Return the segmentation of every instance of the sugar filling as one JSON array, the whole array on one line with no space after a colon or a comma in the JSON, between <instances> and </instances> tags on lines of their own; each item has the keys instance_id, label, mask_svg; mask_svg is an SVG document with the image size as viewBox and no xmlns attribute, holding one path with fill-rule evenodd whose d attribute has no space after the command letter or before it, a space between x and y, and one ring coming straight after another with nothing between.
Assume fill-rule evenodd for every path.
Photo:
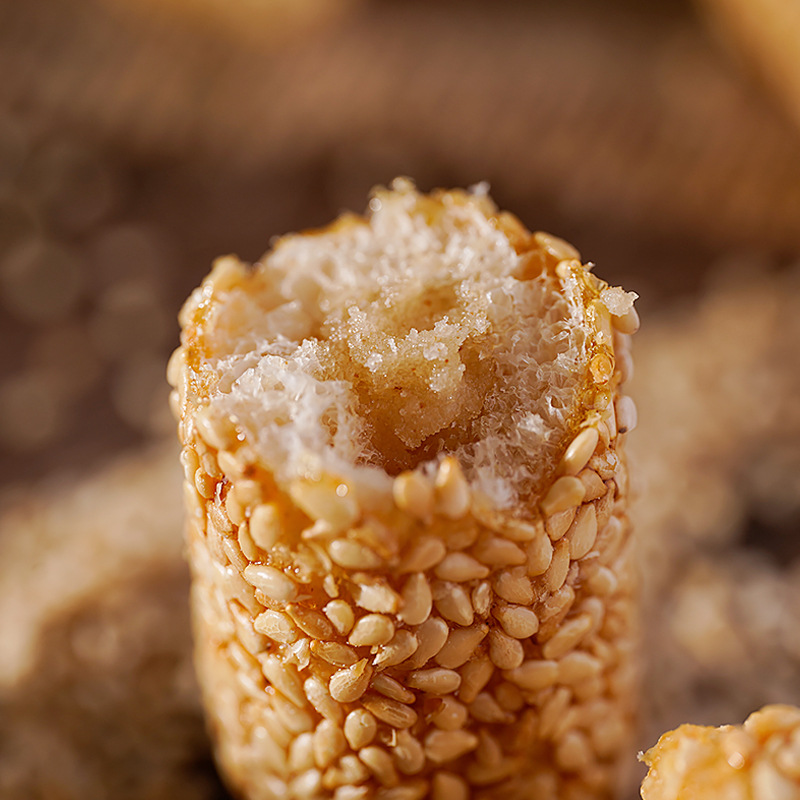
<instances>
[{"instance_id":1,"label":"sugar filling","mask_svg":"<svg viewBox=\"0 0 800 800\"><path fill-rule=\"evenodd\" d=\"M392 476L409 469L432 470L443 453L457 456L469 481L503 509L535 494L564 445L579 408L589 354L583 304L575 280L540 271L530 276L529 261L514 250L506 235L493 224L484 198L436 204L409 189L376 194L367 221L345 222L320 234L285 237L255 268L243 287L222 294L204 331L217 383L211 399L212 408L235 418L279 482L329 471L347 478Z\"/></svg>"}]
</instances>

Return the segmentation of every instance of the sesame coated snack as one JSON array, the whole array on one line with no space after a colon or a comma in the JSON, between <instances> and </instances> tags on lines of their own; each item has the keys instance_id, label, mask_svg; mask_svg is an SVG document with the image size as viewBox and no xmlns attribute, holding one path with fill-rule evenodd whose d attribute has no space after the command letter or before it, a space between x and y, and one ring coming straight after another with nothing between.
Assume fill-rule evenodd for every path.
<instances>
[{"instance_id":1,"label":"sesame coated snack","mask_svg":"<svg viewBox=\"0 0 800 800\"><path fill-rule=\"evenodd\" d=\"M335 798L339 800L523 798L571 800L613 797L630 744L636 683L634 583L622 435L635 425L635 408L619 389L630 369L629 336L639 326L632 295L596 279L569 244L543 233L530 233L510 214L498 211L482 189L420 194L409 181L373 193L366 218L346 215L321 231L284 237L253 267L222 257L181 311L182 341L168 368L183 449L197 667L219 763L232 789L244 798Z\"/></svg>"},{"instance_id":2,"label":"sesame coated snack","mask_svg":"<svg viewBox=\"0 0 800 800\"><path fill-rule=\"evenodd\" d=\"M771 705L751 714L742 726L727 725L717 728L686 724L663 735L657 744L640 757L651 768L640 789L643 800L679 800L684 797L693 800L798 800L800 796L800 708L784 705Z\"/></svg>"}]
</instances>

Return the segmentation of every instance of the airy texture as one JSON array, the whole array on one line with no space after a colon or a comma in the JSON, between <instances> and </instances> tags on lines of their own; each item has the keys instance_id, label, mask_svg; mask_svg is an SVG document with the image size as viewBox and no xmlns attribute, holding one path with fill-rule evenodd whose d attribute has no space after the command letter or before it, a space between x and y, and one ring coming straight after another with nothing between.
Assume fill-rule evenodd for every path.
<instances>
[{"instance_id":1,"label":"airy texture","mask_svg":"<svg viewBox=\"0 0 800 800\"><path fill-rule=\"evenodd\" d=\"M583 798L611 797L630 736L636 687L632 553L627 518L627 474L619 444L635 423L635 408L618 390L630 367L628 336L638 324L630 295L609 288L582 266L573 247L545 234L531 234L479 191L420 194L407 182L395 182L393 191L376 192L367 219L346 216L323 231L284 238L254 269L223 258L182 310L183 340L168 369L184 452L198 668L221 764L231 785L247 798L334 798L341 800L492 797Z\"/></svg>"}]
</instances>

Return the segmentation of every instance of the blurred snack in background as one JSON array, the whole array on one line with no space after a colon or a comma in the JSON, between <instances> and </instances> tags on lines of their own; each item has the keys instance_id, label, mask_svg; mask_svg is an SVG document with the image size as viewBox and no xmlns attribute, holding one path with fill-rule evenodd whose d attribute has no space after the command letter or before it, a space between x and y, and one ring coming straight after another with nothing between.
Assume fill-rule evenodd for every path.
<instances>
[{"instance_id":1,"label":"blurred snack in background","mask_svg":"<svg viewBox=\"0 0 800 800\"><path fill-rule=\"evenodd\" d=\"M800 6L793 0L699 0L699 4L720 37L746 64L783 105L796 124L800 125Z\"/></svg>"},{"instance_id":2,"label":"blurred snack in background","mask_svg":"<svg viewBox=\"0 0 800 800\"><path fill-rule=\"evenodd\" d=\"M795 310L800 302L800 267L768 280L758 262L720 264L706 298L669 311L637 336L636 371L631 390L639 408L640 425L630 442L632 473L641 476L634 523L643 546L645 619L651 659L643 716L651 741L662 731L688 721L718 724L729 718L742 718L765 703L800 703L800 420L799 319Z\"/></svg>"}]
</instances>

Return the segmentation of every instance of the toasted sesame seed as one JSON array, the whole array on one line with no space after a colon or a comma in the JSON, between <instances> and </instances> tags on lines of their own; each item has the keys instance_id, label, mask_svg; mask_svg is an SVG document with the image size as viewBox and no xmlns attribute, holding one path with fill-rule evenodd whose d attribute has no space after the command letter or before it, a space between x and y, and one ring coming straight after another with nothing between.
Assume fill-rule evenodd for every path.
<instances>
[{"instance_id":1,"label":"toasted sesame seed","mask_svg":"<svg viewBox=\"0 0 800 800\"><path fill-rule=\"evenodd\" d=\"M416 635L407 630L401 629L396 632L392 640L387 644L381 647L373 660L374 666L382 669L400 664L412 656L420 645Z\"/></svg>"},{"instance_id":2,"label":"toasted sesame seed","mask_svg":"<svg viewBox=\"0 0 800 800\"><path fill-rule=\"evenodd\" d=\"M613 358L605 353L599 353L593 357L589 363L589 371L595 383L600 385L608 383L612 377L614 372L614 363Z\"/></svg>"},{"instance_id":3,"label":"toasted sesame seed","mask_svg":"<svg viewBox=\"0 0 800 800\"><path fill-rule=\"evenodd\" d=\"M553 738L555 733L561 725L569 707L572 699L572 693L568 687L558 686L541 707L540 716L540 734L543 739L549 739Z\"/></svg>"},{"instance_id":4,"label":"toasted sesame seed","mask_svg":"<svg viewBox=\"0 0 800 800\"><path fill-rule=\"evenodd\" d=\"M466 782L458 776L452 773L441 771L434 773L431 786L432 790L431 796L432 800L469 800L470 794L470 789Z\"/></svg>"},{"instance_id":5,"label":"toasted sesame seed","mask_svg":"<svg viewBox=\"0 0 800 800\"><path fill-rule=\"evenodd\" d=\"M370 712L362 708L351 711L344 720L344 734L350 747L354 750L358 750L370 744L374 739L378 728L376 719Z\"/></svg>"},{"instance_id":6,"label":"toasted sesame seed","mask_svg":"<svg viewBox=\"0 0 800 800\"><path fill-rule=\"evenodd\" d=\"M330 695L326 686L318 676L312 676L305 680L303 687L308 700L317 712L327 719L341 725L344 716L341 704L334 700Z\"/></svg>"},{"instance_id":7,"label":"toasted sesame seed","mask_svg":"<svg viewBox=\"0 0 800 800\"><path fill-rule=\"evenodd\" d=\"M393 756L398 770L405 775L412 775L417 774L424 768L425 762L425 754L422 746L418 740L407 730L397 731L396 742L392 750Z\"/></svg>"},{"instance_id":8,"label":"toasted sesame seed","mask_svg":"<svg viewBox=\"0 0 800 800\"><path fill-rule=\"evenodd\" d=\"M363 695L367 688L372 674L372 668L366 658L353 665L339 670L331 677L329 685L329 693L335 700L345 703L353 702Z\"/></svg>"},{"instance_id":9,"label":"toasted sesame seed","mask_svg":"<svg viewBox=\"0 0 800 800\"><path fill-rule=\"evenodd\" d=\"M494 616L498 619L505 633L516 639L525 639L534 635L539 630L539 621L535 612L528 607L513 605L499 605L493 611Z\"/></svg>"},{"instance_id":10,"label":"toasted sesame seed","mask_svg":"<svg viewBox=\"0 0 800 800\"><path fill-rule=\"evenodd\" d=\"M559 659L575 648L592 628L593 621L589 615L582 614L563 623L553 637L544 644L542 651L546 659Z\"/></svg>"},{"instance_id":11,"label":"toasted sesame seed","mask_svg":"<svg viewBox=\"0 0 800 800\"><path fill-rule=\"evenodd\" d=\"M526 704L523 694L519 687L507 681L503 681L494 690L496 700L503 709L515 713L523 709Z\"/></svg>"},{"instance_id":12,"label":"toasted sesame seed","mask_svg":"<svg viewBox=\"0 0 800 800\"><path fill-rule=\"evenodd\" d=\"M358 754L359 758L382 785L390 787L398 785L399 779L392 758L387 751L377 746L371 745L361 749Z\"/></svg>"},{"instance_id":13,"label":"toasted sesame seed","mask_svg":"<svg viewBox=\"0 0 800 800\"><path fill-rule=\"evenodd\" d=\"M470 715L477 720L483 722L491 724L509 724L514 721L514 716L500 706L492 695L487 692L480 692L469 707Z\"/></svg>"},{"instance_id":14,"label":"toasted sesame seed","mask_svg":"<svg viewBox=\"0 0 800 800\"><path fill-rule=\"evenodd\" d=\"M509 636L500 630L495 629L490 632L489 637L489 655L493 663L500 669L506 670L518 667L524 659L523 648L519 640Z\"/></svg>"},{"instance_id":15,"label":"toasted sesame seed","mask_svg":"<svg viewBox=\"0 0 800 800\"><path fill-rule=\"evenodd\" d=\"M461 677L459 673L451 669L432 668L410 672L406 678L406 685L413 689L421 690L430 694L448 694L457 690L461 683Z\"/></svg>"},{"instance_id":16,"label":"toasted sesame seed","mask_svg":"<svg viewBox=\"0 0 800 800\"><path fill-rule=\"evenodd\" d=\"M600 597L606 597L613 594L616 590L618 585L618 581L615 573L607 567L603 566L599 566L596 572L589 577L586 582L587 587L591 593Z\"/></svg>"},{"instance_id":17,"label":"toasted sesame seed","mask_svg":"<svg viewBox=\"0 0 800 800\"><path fill-rule=\"evenodd\" d=\"M199 495L205 499L213 497L216 486L216 481L201 468L199 466L194 475L194 485Z\"/></svg>"},{"instance_id":18,"label":"toasted sesame seed","mask_svg":"<svg viewBox=\"0 0 800 800\"><path fill-rule=\"evenodd\" d=\"M399 573L418 572L424 572L434 567L445 557L447 550L443 542L439 539L431 537L421 537L412 543L403 555L399 567Z\"/></svg>"},{"instance_id":19,"label":"toasted sesame seed","mask_svg":"<svg viewBox=\"0 0 800 800\"><path fill-rule=\"evenodd\" d=\"M583 484L576 476L564 476L557 479L541 502L542 511L548 516L578 505L582 502L585 495L585 490Z\"/></svg>"},{"instance_id":20,"label":"toasted sesame seed","mask_svg":"<svg viewBox=\"0 0 800 800\"><path fill-rule=\"evenodd\" d=\"M434 490L430 481L423 475L416 471L406 471L397 476L393 483L393 494L395 503L398 508L402 509L419 519L426 520L432 515L434 504Z\"/></svg>"},{"instance_id":21,"label":"toasted sesame seed","mask_svg":"<svg viewBox=\"0 0 800 800\"><path fill-rule=\"evenodd\" d=\"M638 421L638 416L635 403L631 397L624 395L617 399L616 404L616 414L619 434L629 433L637 427Z\"/></svg>"},{"instance_id":22,"label":"toasted sesame seed","mask_svg":"<svg viewBox=\"0 0 800 800\"><path fill-rule=\"evenodd\" d=\"M241 551L237 541L232 538L226 538L221 541L221 548L230 564L235 568L237 572L242 573L247 567L249 562Z\"/></svg>"},{"instance_id":23,"label":"toasted sesame seed","mask_svg":"<svg viewBox=\"0 0 800 800\"><path fill-rule=\"evenodd\" d=\"M409 728L419 719L417 713L407 705L378 694L367 693L362 700L362 705L378 719L396 728Z\"/></svg>"},{"instance_id":24,"label":"toasted sesame seed","mask_svg":"<svg viewBox=\"0 0 800 800\"><path fill-rule=\"evenodd\" d=\"M574 506L563 511L551 515L546 519L545 526L548 535L551 541L555 542L561 539L566 533L575 518L578 509Z\"/></svg>"},{"instance_id":25,"label":"toasted sesame seed","mask_svg":"<svg viewBox=\"0 0 800 800\"><path fill-rule=\"evenodd\" d=\"M599 434L596 427L586 427L570 443L565 452L560 465L562 471L567 475L577 475L586 465L598 444L599 440Z\"/></svg>"},{"instance_id":26,"label":"toasted sesame seed","mask_svg":"<svg viewBox=\"0 0 800 800\"><path fill-rule=\"evenodd\" d=\"M315 765L313 747L314 734L309 732L298 734L290 743L289 748L289 766L293 772L298 772L313 769Z\"/></svg>"},{"instance_id":27,"label":"toasted sesame seed","mask_svg":"<svg viewBox=\"0 0 800 800\"><path fill-rule=\"evenodd\" d=\"M448 554L438 565L435 569L436 576L440 579L457 582L462 582L484 578L489 574L489 568L467 554L460 552L454 552Z\"/></svg>"},{"instance_id":28,"label":"toasted sesame seed","mask_svg":"<svg viewBox=\"0 0 800 800\"><path fill-rule=\"evenodd\" d=\"M334 635L334 628L330 621L321 613L313 609L294 604L288 604L286 607L286 612L300 629L309 636L316 639L325 640L330 640Z\"/></svg>"},{"instance_id":29,"label":"toasted sesame seed","mask_svg":"<svg viewBox=\"0 0 800 800\"><path fill-rule=\"evenodd\" d=\"M529 577L537 576L544 573L550 565L553 554L553 547L551 541L542 528L533 540L526 545L526 571Z\"/></svg>"},{"instance_id":30,"label":"toasted sesame seed","mask_svg":"<svg viewBox=\"0 0 800 800\"><path fill-rule=\"evenodd\" d=\"M293 601L297 594L297 586L291 579L278 569L266 565L252 564L243 569L243 575L246 581L260 591L267 597L275 602L284 603Z\"/></svg>"},{"instance_id":31,"label":"toasted sesame seed","mask_svg":"<svg viewBox=\"0 0 800 800\"><path fill-rule=\"evenodd\" d=\"M282 613L277 611L267 610L254 619L254 626L255 630L267 636L275 641L282 643L290 644L296 641L298 635L295 627L289 617Z\"/></svg>"},{"instance_id":32,"label":"toasted sesame seed","mask_svg":"<svg viewBox=\"0 0 800 800\"><path fill-rule=\"evenodd\" d=\"M337 599L329 602L322 610L334 626L339 634L346 635L351 631L355 621L355 616L353 610L345 600Z\"/></svg>"},{"instance_id":33,"label":"toasted sesame seed","mask_svg":"<svg viewBox=\"0 0 800 800\"><path fill-rule=\"evenodd\" d=\"M333 533L344 531L353 526L357 521L360 515L360 508L352 492L348 491L342 494L337 491L339 486L344 485L334 480L329 480L313 482L304 480L294 480L289 487L289 493L294 503L312 519L324 522L328 529Z\"/></svg>"},{"instance_id":34,"label":"toasted sesame seed","mask_svg":"<svg viewBox=\"0 0 800 800\"><path fill-rule=\"evenodd\" d=\"M468 717L468 710L466 706L451 696L445 696L436 710L430 714L429 719L435 726L443 730L457 730L461 728L466 724Z\"/></svg>"},{"instance_id":35,"label":"toasted sesame seed","mask_svg":"<svg viewBox=\"0 0 800 800\"><path fill-rule=\"evenodd\" d=\"M278 656L265 654L259 657L263 674L273 687L300 708L306 707L307 702L300 677L294 665L282 663Z\"/></svg>"},{"instance_id":36,"label":"toasted sesame seed","mask_svg":"<svg viewBox=\"0 0 800 800\"><path fill-rule=\"evenodd\" d=\"M630 726L617 714L612 712L604 715L594 724L590 732L591 743L594 750L600 758L608 758L619 752L621 747L629 736ZM795 775L795 779L800 776Z\"/></svg>"},{"instance_id":37,"label":"toasted sesame seed","mask_svg":"<svg viewBox=\"0 0 800 800\"><path fill-rule=\"evenodd\" d=\"M489 629L485 623L479 623L468 627L451 629L447 641L435 657L437 664L448 669L454 669L464 664L469 658L473 656L478 646L488 633Z\"/></svg>"},{"instance_id":38,"label":"toasted sesame seed","mask_svg":"<svg viewBox=\"0 0 800 800\"><path fill-rule=\"evenodd\" d=\"M250 534L256 544L264 551L270 551L281 538L283 534L279 511L274 502L256 506L250 517Z\"/></svg>"},{"instance_id":39,"label":"toasted sesame seed","mask_svg":"<svg viewBox=\"0 0 800 800\"><path fill-rule=\"evenodd\" d=\"M551 592L556 592L564 585L570 566L570 544L566 539L562 539L555 545L553 558L549 567L544 576L544 583L547 589Z\"/></svg>"},{"instance_id":40,"label":"toasted sesame seed","mask_svg":"<svg viewBox=\"0 0 800 800\"><path fill-rule=\"evenodd\" d=\"M531 660L524 662L521 666L504 673L507 680L525 690L535 691L554 685L558 679L558 663L550 660Z\"/></svg>"},{"instance_id":41,"label":"toasted sesame seed","mask_svg":"<svg viewBox=\"0 0 800 800\"><path fill-rule=\"evenodd\" d=\"M638 313L633 305L629 310L620 316L611 315L612 324L616 330L623 334L632 334L637 332L640 326L640 321Z\"/></svg>"},{"instance_id":42,"label":"toasted sesame seed","mask_svg":"<svg viewBox=\"0 0 800 800\"><path fill-rule=\"evenodd\" d=\"M351 786L345 785L336 788L334 792L334 800L369 800L373 795L372 787L368 786Z\"/></svg>"},{"instance_id":43,"label":"toasted sesame seed","mask_svg":"<svg viewBox=\"0 0 800 800\"><path fill-rule=\"evenodd\" d=\"M394 624L390 618L381 614L369 614L357 620L348 640L352 646L364 646L385 645L393 638L395 631Z\"/></svg>"},{"instance_id":44,"label":"toasted sesame seed","mask_svg":"<svg viewBox=\"0 0 800 800\"><path fill-rule=\"evenodd\" d=\"M566 241L549 233L538 231L533 234L534 241L538 247L558 262L577 260L579 261L581 257L579 252L576 248Z\"/></svg>"},{"instance_id":45,"label":"toasted sesame seed","mask_svg":"<svg viewBox=\"0 0 800 800\"><path fill-rule=\"evenodd\" d=\"M571 685L596 677L602 670L602 663L595 657L587 653L578 651L574 651L566 655L559 660L559 682Z\"/></svg>"},{"instance_id":46,"label":"toasted sesame seed","mask_svg":"<svg viewBox=\"0 0 800 800\"><path fill-rule=\"evenodd\" d=\"M375 569L382 565L383 561L375 552L358 542L348 539L334 539L328 546L329 555L333 562L346 569Z\"/></svg>"},{"instance_id":47,"label":"toasted sesame seed","mask_svg":"<svg viewBox=\"0 0 800 800\"><path fill-rule=\"evenodd\" d=\"M256 561L263 557L263 553L258 548L250 535L248 522L244 521L239 526L237 534L237 538L240 550L248 561Z\"/></svg>"},{"instance_id":48,"label":"toasted sesame seed","mask_svg":"<svg viewBox=\"0 0 800 800\"><path fill-rule=\"evenodd\" d=\"M499 537L488 537L477 543L473 549L474 556L485 564L497 567L504 566L523 565L526 561L525 552L515 543L507 539Z\"/></svg>"},{"instance_id":49,"label":"toasted sesame seed","mask_svg":"<svg viewBox=\"0 0 800 800\"><path fill-rule=\"evenodd\" d=\"M386 614L395 614L402 603L401 597L387 584L383 578L375 582L366 584L358 583L352 587L351 592L357 605L369 611Z\"/></svg>"},{"instance_id":50,"label":"toasted sesame seed","mask_svg":"<svg viewBox=\"0 0 800 800\"><path fill-rule=\"evenodd\" d=\"M388 698L403 703L413 703L416 698L413 692L410 691L397 680L384 673L380 673L375 675L372 681L372 688Z\"/></svg>"},{"instance_id":51,"label":"toasted sesame seed","mask_svg":"<svg viewBox=\"0 0 800 800\"><path fill-rule=\"evenodd\" d=\"M320 769L324 769L334 762L345 750L347 745L341 728L330 720L324 719L319 724L314 734L314 743L313 741L315 763Z\"/></svg>"},{"instance_id":52,"label":"toasted sesame seed","mask_svg":"<svg viewBox=\"0 0 800 800\"><path fill-rule=\"evenodd\" d=\"M460 519L468 512L470 505L470 490L458 460L451 456L442 460L437 473L435 483L436 506L438 511L450 519Z\"/></svg>"},{"instance_id":53,"label":"toasted sesame seed","mask_svg":"<svg viewBox=\"0 0 800 800\"><path fill-rule=\"evenodd\" d=\"M492 590L488 581L483 581L472 590L471 597L472 604L476 614L481 617L486 617L490 610L492 599Z\"/></svg>"},{"instance_id":54,"label":"toasted sesame seed","mask_svg":"<svg viewBox=\"0 0 800 800\"><path fill-rule=\"evenodd\" d=\"M478 744L478 737L471 733L461 730L448 731L440 730L431 731L426 737L424 744L426 757L433 763L440 764L456 759L475 749Z\"/></svg>"},{"instance_id":55,"label":"toasted sesame seed","mask_svg":"<svg viewBox=\"0 0 800 800\"><path fill-rule=\"evenodd\" d=\"M236 630L236 634L244 647L252 655L257 655L265 650L267 646L267 638L260 632L256 631L252 616L238 601L232 600L229 605L229 609L233 618Z\"/></svg>"},{"instance_id":56,"label":"toasted sesame seed","mask_svg":"<svg viewBox=\"0 0 800 800\"><path fill-rule=\"evenodd\" d=\"M494 591L497 595L508 602L523 605L530 605L534 599L534 594L531 582L526 573L525 567L516 567L511 569L499 571L493 578Z\"/></svg>"},{"instance_id":57,"label":"toasted sesame seed","mask_svg":"<svg viewBox=\"0 0 800 800\"><path fill-rule=\"evenodd\" d=\"M428 783L424 780L417 780L392 787L382 787L377 790L375 796L375 800L421 800L428 795Z\"/></svg>"},{"instance_id":58,"label":"toasted sesame seed","mask_svg":"<svg viewBox=\"0 0 800 800\"><path fill-rule=\"evenodd\" d=\"M346 667L351 666L359 660L355 650L348 646L335 641L325 641L315 640L311 642L310 648L313 654L330 664L339 667Z\"/></svg>"},{"instance_id":59,"label":"toasted sesame seed","mask_svg":"<svg viewBox=\"0 0 800 800\"><path fill-rule=\"evenodd\" d=\"M404 667L410 669L415 669L423 666L439 652L447 640L449 633L449 627L445 621L437 617L430 617L416 629L416 634L419 644L415 653L405 662Z\"/></svg>"},{"instance_id":60,"label":"toasted sesame seed","mask_svg":"<svg viewBox=\"0 0 800 800\"><path fill-rule=\"evenodd\" d=\"M472 702L488 683L494 672L494 665L487 656L481 656L465 663L459 670L462 677L462 683L458 693L459 699L467 705Z\"/></svg>"},{"instance_id":61,"label":"toasted sesame seed","mask_svg":"<svg viewBox=\"0 0 800 800\"><path fill-rule=\"evenodd\" d=\"M595 500L605 495L607 491L606 485L600 478L598 474L589 468L583 470L579 473L578 477L584 485L585 489L584 504Z\"/></svg>"},{"instance_id":62,"label":"toasted sesame seed","mask_svg":"<svg viewBox=\"0 0 800 800\"><path fill-rule=\"evenodd\" d=\"M581 506L572 525L566 536L569 546L569 553L572 560L580 559L587 555L593 548L597 534L597 519L594 505L588 503Z\"/></svg>"},{"instance_id":63,"label":"toasted sesame seed","mask_svg":"<svg viewBox=\"0 0 800 800\"><path fill-rule=\"evenodd\" d=\"M585 734L577 730L569 730L556 745L555 754L555 760L559 767L568 772L581 773L587 770L593 760L591 748Z\"/></svg>"},{"instance_id":64,"label":"toasted sesame seed","mask_svg":"<svg viewBox=\"0 0 800 800\"><path fill-rule=\"evenodd\" d=\"M406 581L401 591L402 605L398 615L400 619L409 625L417 625L422 623L429 617L432 607L432 594L427 578L423 573L414 573Z\"/></svg>"},{"instance_id":65,"label":"toasted sesame seed","mask_svg":"<svg viewBox=\"0 0 800 800\"><path fill-rule=\"evenodd\" d=\"M452 582L442 581L436 581L432 587L433 600L438 611L443 617L460 625L467 626L472 624L474 617L474 613L469 596L464 588L460 585Z\"/></svg>"},{"instance_id":66,"label":"toasted sesame seed","mask_svg":"<svg viewBox=\"0 0 800 800\"><path fill-rule=\"evenodd\" d=\"M503 534L506 538L519 543L526 543L534 540L540 534L543 524L540 518L530 522L511 518L513 519L504 520L503 530Z\"/></svg>"},{"instance_id":67,"label":"toasted sesame seed","mask_svg":"<svg viewBox=\"0 0 800 800\"><path fill-rule=\"evenodd\" d=\"M205 443L217 450L225 450L234 441L236 436L232 422L228 419L221 419L214 415L208 405L195 413L194 422L197 432Z\"/></svg>"}]
</instances>

